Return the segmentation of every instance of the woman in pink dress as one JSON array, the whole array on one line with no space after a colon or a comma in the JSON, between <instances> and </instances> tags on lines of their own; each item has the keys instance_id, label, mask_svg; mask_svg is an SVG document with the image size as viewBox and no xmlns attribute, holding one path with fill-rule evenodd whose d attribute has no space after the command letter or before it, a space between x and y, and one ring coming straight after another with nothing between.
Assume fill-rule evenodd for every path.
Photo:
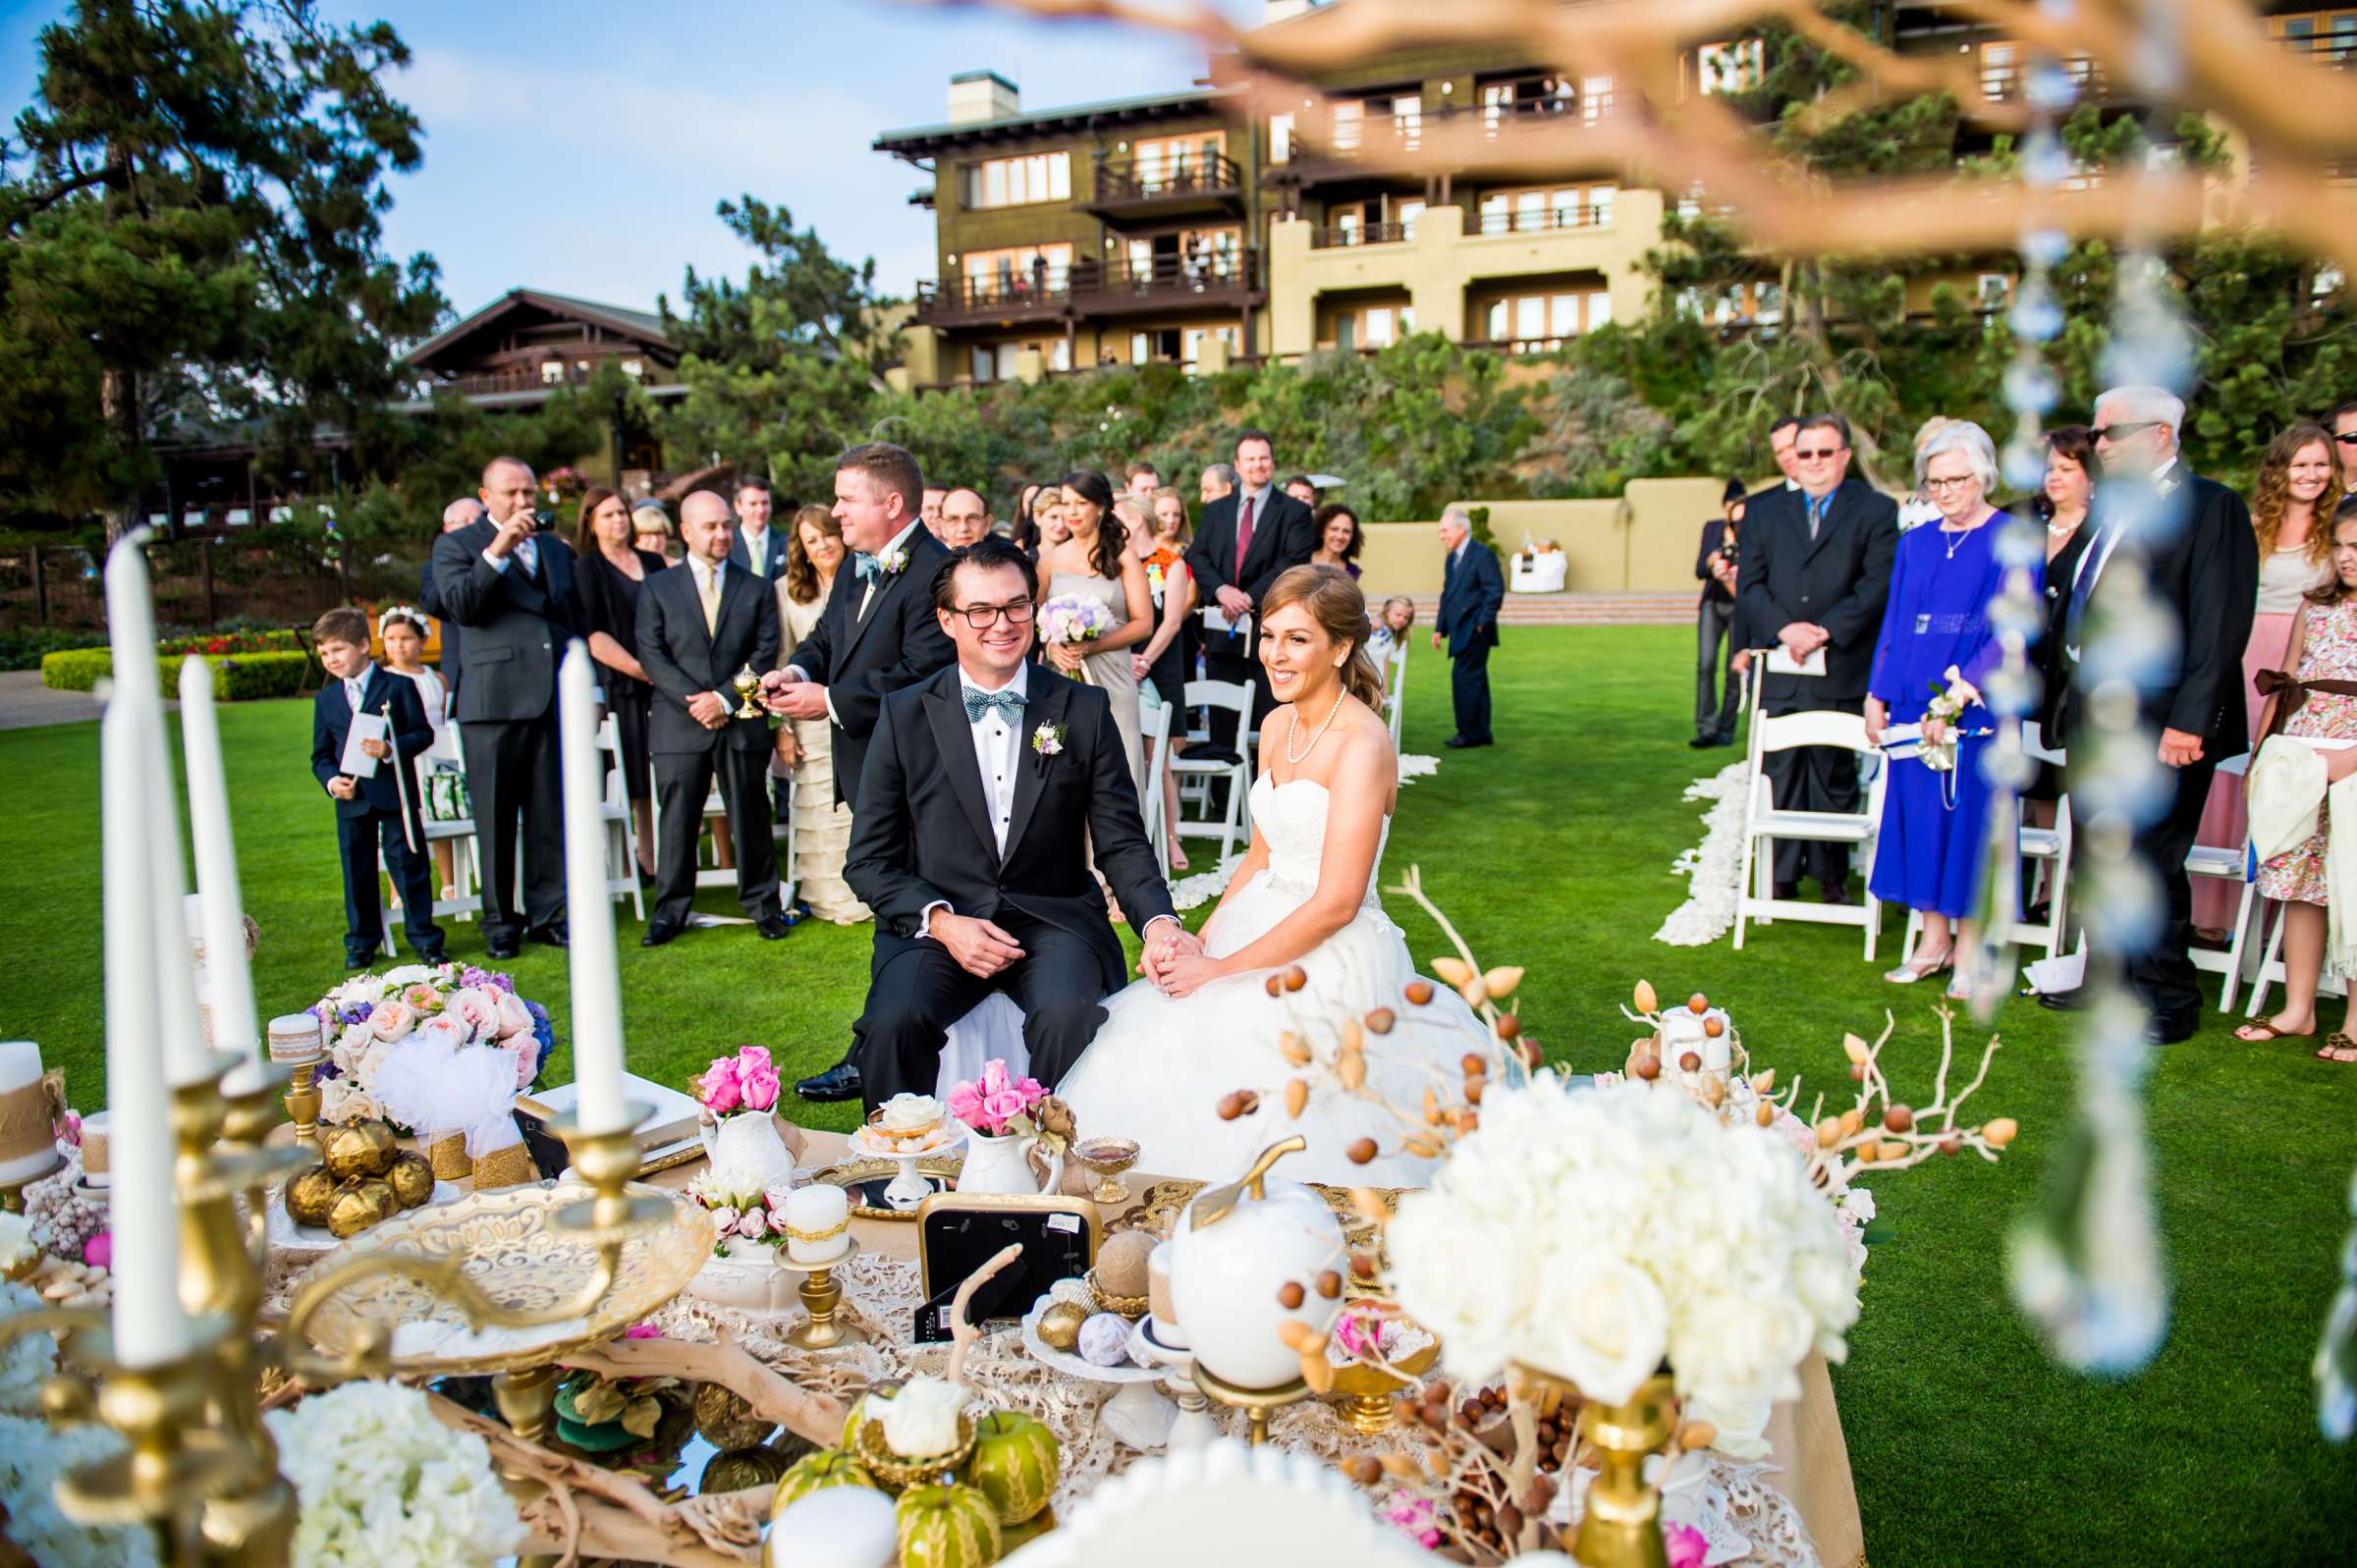
<instances>
[{"instance_id":1,"label":"woman in pink dress","mask_svg":"<svg viewBox=\"0 0 2357 1568\"><path fill-rule=\"evenodd\" d=\"M2330 577L2330 518L2345 489L2331 436L2320 426L2304 423L2285 430L2271 443L2260 467L2250 509L2262 565L2254 624L2242 658L2252 736L2257 736L2264 704L2254 683L2262 671L2281 669L2304 594ZM2220 774L2213 783L2196 840L2204 845L2238 846L2245 840L2246 821L2242 777ZM2196 878L2193 890L2193 923L2204 938L2222 946L2239 907L2240 890L2234 883L2215 878Z\"/></svg>"}]
</instances>

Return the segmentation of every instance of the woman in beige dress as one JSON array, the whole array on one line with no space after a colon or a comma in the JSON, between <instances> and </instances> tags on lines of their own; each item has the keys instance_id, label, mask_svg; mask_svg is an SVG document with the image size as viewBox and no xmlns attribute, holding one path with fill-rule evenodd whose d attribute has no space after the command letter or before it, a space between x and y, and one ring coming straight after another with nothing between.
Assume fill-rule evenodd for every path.
<instances>
[{"instance_id":1,"label":"woman in beige dress","mask_svg":"<svg viewBox=\"0 0 2357 1568\"><path fill-rule=\"evenodd\" d=\"M1075 470L1063 478L1061 517L1069 536L1061 543L1043 545L1039 561L1041 604L1063 596L1096 597L1112 614L1113 629L1082 644L1047 644L1043 652L1053 668L1068 676L1079 676L1107 691L1124 745L1132 784L1142 792L1144 783L1136 676L1132 671L1131 648L1148 640L1154 629L1151 597L1144 565L1128 548L1123 523L1114 514L1114 499L1107 476L1095 470Z\"/></svg>"},{"instance_id":2,"label":"woman in beige dress","mask_svg":"<svg viewBox=\"0 0 2357 1568\"><path fill-rule=\"evenodd\" d=\"M850 891L843 876L851 823L850 806L834 801L830 721L823 718L791 721L775 732L779 764L790 771L795 786L791 857L798 896L815 916L848 926L870 919L870 911ZM839 524L826 508L806 506L797 509L787 544L786 570L776 587L782 630L779 664L783 667L818 621L847 553Z\"/></svg>"}]
</instances>

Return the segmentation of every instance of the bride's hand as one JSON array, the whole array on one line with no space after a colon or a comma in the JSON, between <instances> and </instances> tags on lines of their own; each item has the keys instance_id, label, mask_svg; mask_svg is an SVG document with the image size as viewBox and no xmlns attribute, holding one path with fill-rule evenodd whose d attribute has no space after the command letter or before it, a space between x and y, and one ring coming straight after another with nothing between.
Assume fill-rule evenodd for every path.
<instances>
[{"instance_id":1,"label":"bride's hand","mask_svg":"<svg viewBox=\"0 0 2357 1568\"><path fill-rule=\"evenodd\" d=\"M1165 994L1175 999L1186 997L1206 983L1222 976L1221 963L1201 951L1180 949L1172 953L1163 964L1159 984Z\"/></svg>"}]
</instances>

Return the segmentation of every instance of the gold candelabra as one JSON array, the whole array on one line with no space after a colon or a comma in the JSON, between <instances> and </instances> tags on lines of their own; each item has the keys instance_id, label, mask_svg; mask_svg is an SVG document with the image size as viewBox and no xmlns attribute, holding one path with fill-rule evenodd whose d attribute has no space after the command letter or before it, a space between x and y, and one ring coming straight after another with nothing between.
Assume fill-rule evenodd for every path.
<instances>
[{"instance_id":1,"label":"gold candelabra","mask_svg":"<svg viewBox=\"0 0 2357 1568\"><path fill-rule=\"evenodd\" d=\"M567 1300L528 1312L508 1308L485 1294L465 1272L465 1256L358 1253L307 1279L279 1325L261 1322L267 1207L273 1185L319 1159L314 1142L271 1143L282 1106L295 1114L312 1063L240 1074L241 1087L227 1086L238 1058L222 1055L211 1076L172 1091L182 1225L181 1298L195 1327L190 1354L161 1365L134 1368L116 1362L102 1313L46 1308L0 1320L0 1349L27 1332L59 1334L61 1373L42 1392L43 1411L54 1423L98 1418L126 1438L127 1451L69 1473L59 1484L58 1501L70 1519L93 1527L142 1524L154 1529L162 1561L176 1568L285 1568L299 1508L259 1411L259 1378L269 1368L319 1385L394 1372L390 1329L378 1326L334 1357L311 1350L304 1326L326 1302L365 1279L396 1272L419 1280L478 1327L521 1328L549 1325L591 1314L615 1285L626 1244L676 1217L672 1201L629 1190L641 1159L631 1131L648 1108L630 1105L622 1129L595 1133L557 1126L591 1196L555 1209L549 1223L595 1249L592 1273ZM541 1442L551 1424L557 1369L528 1350L496 1379L497 1403L520 1437Z\"/></svg>"}]
</instances>

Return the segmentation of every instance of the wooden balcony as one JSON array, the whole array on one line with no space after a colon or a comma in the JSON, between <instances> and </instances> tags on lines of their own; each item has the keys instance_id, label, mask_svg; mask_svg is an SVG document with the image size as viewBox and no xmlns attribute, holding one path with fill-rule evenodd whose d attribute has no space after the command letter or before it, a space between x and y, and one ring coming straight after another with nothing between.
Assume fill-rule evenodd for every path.
<instances>
[{"instance_id":1,"label":"wooden balcony","mask_svg":"<svg viewBox=\"0 0 2357 1568\"><path fill-rule=\"evenodd\" d=\"M1313 249L1343 248L1400 243L1410 238L1409 226L1398 223L1340 225L1316 229L1312 232L1310 243Z\"/></svg>"},{"instance_id":2,"label":"wooden balcony","mask_svg":"<svg viewBox=\"0 0 2357 1568\"><path fill-rule=\"evenodd\" d=\"M1134 162L1097 164L1091 199L1080 203L1081 209L1117 227L1128 222L1218 215L1241 218L1244 214L1244 185L1241 166L1223 154L1155 161L1142 167Z\"/></svg>"},{"instance_id":3,"label":"wooden balcony","mask_svg":"<svg viewBox=\"0 0 2357 1568\"><path fill-rule=\"evenodd\" d=\"M927 326L949 327L1076 320L1085 317L1153 313L1199 306L1242 308L1260 301L1263 281L1260 251L1248 246L1227 254L1187 258L1165 256L1146 261L1080 262L1068 269L1044 269L1022 277L956 277L918 283L914 320Z\"/></svg>"},{"instance_id":4,"label":"wooden balcony","mask_svg":"<svg viewBox=\"0 0 2357 1568\"><path fill-rule=\"evenodd\" d=\"M1301 185L1399 171L1425 171L1435 147L1451 148L1448 164L1452 169L1551 169L1562 163L1562 135L1611 119L1617 105L1614 93L1601 92L1579 97L1560 97L1496 104L1473 104L1402 113L1370 113L1296 126L1289 159L1264 166L1263 185Z\"/></svg>"}]
</instances>

